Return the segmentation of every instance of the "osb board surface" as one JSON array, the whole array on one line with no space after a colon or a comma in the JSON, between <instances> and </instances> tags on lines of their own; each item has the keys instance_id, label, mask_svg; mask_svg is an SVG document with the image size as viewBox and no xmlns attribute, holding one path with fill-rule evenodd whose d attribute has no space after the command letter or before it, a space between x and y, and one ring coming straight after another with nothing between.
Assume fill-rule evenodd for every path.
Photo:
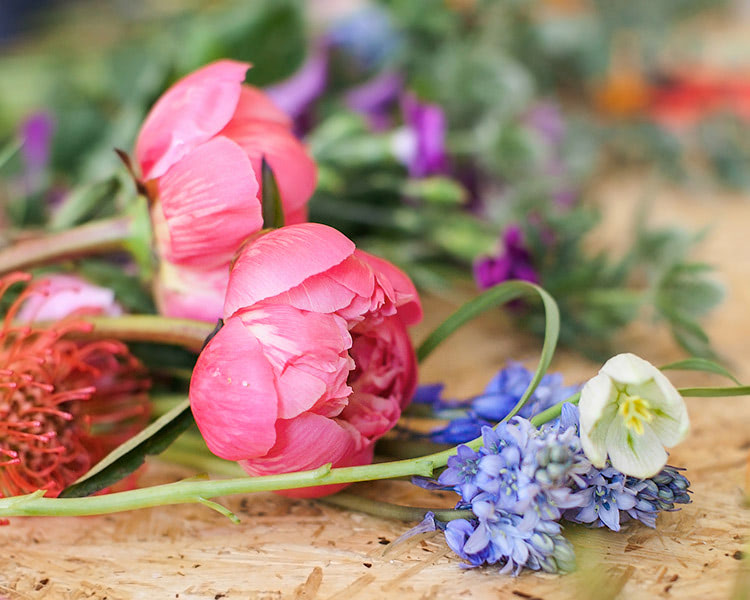
<instances>
[{"instance_id":1,"label":"osb board surface","mask_svg":"<svg viewBox=\"0 0 750 600\"><path fill-rule=\"evenodd\" d=\"M0 574L0 596L14 599L97 598L110 600L148 598L366 599L398 596L402 600L436 598L601 598L605 597L713 599L729 597L740 563L738 559L748 532L748 511L742 507L750 445L750 398L688 400L693 426L690 438L673 452L670 463L689 467L695 502L678 512L660 516L657 531L632 523L621 532L571 530L583 571L566 577L528 574L513 578L498 575L495 569L463 570L438 533L391 548L387 545L410 525L343 511L315 502L290 500L270 494L227 498L224 502L243 519L239 526L201 506L160 507L135 513L87 518L15 519L0 531L4 559ZM727 194L675 191L650 188L654 221L683 223L693 227L714 226L700 250L701 258L718 265L729 299L707 324L717 348L732 359L739 378L750 381L750 313L750 253L748 249L749 199ZM476 393L507 358L534 361L539 344L529 337L510 333L510 322L492 314L459 334L424 365L422 381L448 380L450 390L458 394ZM599 197L607 208L607 219L597 242L615 246L646 188L639 176L622 176L603 184ZM682 356L663 331L643 325L629 330L617 347L642 354L656 364ZM453 499L430 496L402 482L379 482L355 487L355 491L402 503L450 505ZM560 353L552 368L563 371L567 382L574 383L593 375L596 366L573 354ZM191 474L186 470L153 462L142 483L165 483ZM430 301L428 323L416 334L420 337L452 308L446 302ZM690 383L716 383L712 378L692 376Z\"/></svg>"}]
</instances>

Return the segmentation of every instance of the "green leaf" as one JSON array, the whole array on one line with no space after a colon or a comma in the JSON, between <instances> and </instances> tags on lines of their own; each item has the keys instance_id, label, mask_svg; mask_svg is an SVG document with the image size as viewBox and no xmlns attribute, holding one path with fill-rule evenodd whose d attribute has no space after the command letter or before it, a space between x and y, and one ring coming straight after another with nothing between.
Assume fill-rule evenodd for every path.
<instances>
[{"instance_id":1,"label":"green leaf","mask_svg":"<svg viewBox=\"0 0 750 600\"><path fill-rule=\"evenodd\" d=\"M709 387L683 388L677 389L682 396L689 397L726 397L750 395L750 386L739 386L735 387Z\"/></svg>"},{"instance_id":2,"label":"green leaf","mask_svg":"<svg viewBox=\"0 0 750 600\"><path fill-rule=\"evenodd\" d=\"M135 436L114 450L77 481L62 492L59 496L70 498L88 496L113 484L132 473L143 464L146 456L159 454L163 451L195 421L187 398Z\"/></svg>"},{"instance_id":3,"label":"green leaf","mask_svg":"<svg viewBox=\"0 0 750 600\"><path fill-rule=\"evenodd\" d=\"M5 144L0 150L0 169L19 151L23 144L20 139L14 138Z\"/></svg>"},{"instance_id":4,"label":"green leaf","mask_svg":"<svg viewBox=\"0 0 750 600\"><path fill-rule=\"evenodd\" d=\"M278 184L272 169L264 157L262 159L262 208L263 224L264 228L279 228L284 226L284 213Z\"/></svg>"},{"instance_id":5,"label":"green leaf","mask_svg":"<svg viewBox=\"0 0 750 600\"><path fill-rule=\"evenodd\" d=\"M532 394L547 370L554 354L560 331L560 317L557 303L543 288L525 281L515 280L502 283L484 292L474 299L466 303L450 316L425 339L417 350L417 358L421 362L452 334L465 324L487 310L501 305L525 295L540 295L546 315L543 346L539 362L531 382L515 407L508 414L504 420L509 419L518 412Z\"/></svg>"},{"instance_id":6,"label":"green leaf","mask_svg":"<svg viewBox=\"0 0 750 600\"><path fill-rule=\"evenodd\" d=\"M683 370L707 372L721 375L727 377L739 386L741 386L740 381L733 376L725 367L713 361L703 358L694 357L687 359L674 362L660 367L661 370Z\"/></svg>"},{"instance_id":7,"label":"green leaf","mask_svg":"<svg viewBox=\"0 0 750 600\"><path fill-rule=\"evenodd\" d=\"M114 176L104 180L86 184L73 189L62 202L49 221L49 229L56 231L61 231L79 224L90 218L97 208L107 201L112 199L120 187L119 181Z\"/></svg>"}]
</instances>

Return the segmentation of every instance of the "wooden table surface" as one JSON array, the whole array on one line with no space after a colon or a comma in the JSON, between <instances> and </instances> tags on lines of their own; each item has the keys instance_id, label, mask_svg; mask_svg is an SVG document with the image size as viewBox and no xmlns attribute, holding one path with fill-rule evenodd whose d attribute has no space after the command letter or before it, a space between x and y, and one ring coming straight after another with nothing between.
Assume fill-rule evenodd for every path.
<instances>
[{"instance_id":1,"label":"wooden table surface","mask_svg":"<svg viewBox=\"0 0 750 600\"><path fill-rule=\"evenodd\" d=\"M576 546L581 570L565 577L526 573L517 578L499 575L496 568L465 570L437 533L392 547L388 544L412 525L335 509L313 501L291 500L268 493L222 500L243 520L238 526L202 506L165 507L103 517L15 519L0 531L4 559L0 574L0 598L20 599L93 598L97 599L310 598L351 600L398 596L400 600L436 598L615 598L729 598L738 576L749 515L742 502L748 485L748 452L750 448L750 398L727 399L687 399L693 426L689 439L672 452L670 463L687 467L695 501L680 511L659 516L657 530L629 523L620 533L571 527L568 531ZM618 233L630 221L637 205L649 192L654 222L681 223L696 229L711 224L711 233L699 250L699 257L720 267L717 273L728 289L727 301L706 323L717 349L729 358L739 379L750 382L750 233L750 199L724 192L676 190L648 184L640 174L622 174L603 182L598 197L606 208L605 224L594 243L611 246L625 243ZM493 313L462 332L424 364L421 381L449 381L449 391L466 395L478 392L508 358L534 363L539 342L513 331L509 318ZM617 351L634 351L657 364L683 356L664 331L642 323L629 329L617 344ZM454 499L433 497L401 481L355 485L351 490L403 503L450 505ZM571 353L559 352L553 365L571 385L592 376L599 367ZM164 483L189 475L189 470L152 461L142 484ZM415 335L418 339L453 308L447 301L429 300L427 321ZM710 376L693 376L678 382L717 384Z\"/></svg>"}]
</instances>

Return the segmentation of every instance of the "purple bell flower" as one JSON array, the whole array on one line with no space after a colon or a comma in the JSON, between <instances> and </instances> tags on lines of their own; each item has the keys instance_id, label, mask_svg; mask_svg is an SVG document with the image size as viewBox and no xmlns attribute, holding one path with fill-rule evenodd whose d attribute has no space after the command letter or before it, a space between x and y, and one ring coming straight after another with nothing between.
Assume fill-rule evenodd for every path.
<instances>
[{"instance_id":1,"label":"purple bell flower","mask_svg":"<svg viewBox=\"0 0 750 600\"><path fill-rule=\"evenodd\" d=\"M496 257L485 257L480 259L475 263L474 270L475 281L481 290L488 289L500 283L513 279L519 279L539 284L539 277L533 266L531 253L524 244L522 230L517 226L510 226L504 231L503 238L504 253Z\"/></svg>"},{"instance_id":2,"label":"purple bell flower","mask_svg":"<svg viewBox=\"0 0 750 600\"><path fill-rule=\"evenodd\" d=\"M403 87L403 77L395 71L384 71L364 83L348 91L345 97L345 104L352 110L366 117L371 128L375 131L383 131L392 126L392 110L401 94Z\"/></svg>"}]
</instances>

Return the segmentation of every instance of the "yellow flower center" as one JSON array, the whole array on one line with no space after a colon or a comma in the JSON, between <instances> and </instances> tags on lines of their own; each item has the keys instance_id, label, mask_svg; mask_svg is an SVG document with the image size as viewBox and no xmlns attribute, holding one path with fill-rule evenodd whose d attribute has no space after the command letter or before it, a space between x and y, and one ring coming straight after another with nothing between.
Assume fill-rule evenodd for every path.
<instances>
[{"instance_id":1,"label":"yellow flower center","mask_svg":"<svg viewBox=\"0 0 750 600\"><path fill-rule=\"evenodd\" d=\"M626 393L620 393L618 398L619 402L618 414L623 417L623 419L626 427L634 432L638 435L643 435L644 431L643 422L650 423L654 418L650 403L645 399L638 396L632 396Z\"/></svg>"}]
</instances>

